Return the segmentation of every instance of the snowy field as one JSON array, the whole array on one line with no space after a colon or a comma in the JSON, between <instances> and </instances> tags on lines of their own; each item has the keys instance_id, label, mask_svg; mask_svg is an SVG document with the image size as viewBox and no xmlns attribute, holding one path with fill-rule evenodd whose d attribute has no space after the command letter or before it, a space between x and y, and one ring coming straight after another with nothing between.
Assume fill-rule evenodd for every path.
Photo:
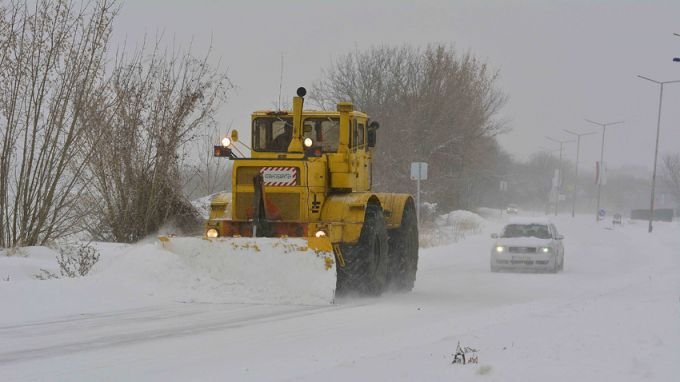
<instances>
[{"instance_id":1,"label":"snowy field","mask_svg":"<svg viewBox=\"0 0 680 382\"><path fill-rule=\"evenodd\" d=\"M181 260L151 243L132 246L105 244L97 245L103 256L89 277L40 281L32 277L42 269L58 273L54 252L45 248L27 248L22 255L0 258L0 381L54 380L59 381L185 381L189 380L250 381L677 381L680 374L680 224L656 222L653 234L648 234L646 222L628 222L614 228L608 223L596 224L591 216L573 218L564 216L554 220L565 238L565 272L557 274L489 273L490 232L497 232L503 221L487 220L480 231L453 244L422 250L415 291L405 295L388 294L376 299L345 299L329 305L264 304L258 295L236 294L229 284L210 273L187 267ZM477 349L478 363L452 364L457 345Z\"/></svg>"}]
</instances>

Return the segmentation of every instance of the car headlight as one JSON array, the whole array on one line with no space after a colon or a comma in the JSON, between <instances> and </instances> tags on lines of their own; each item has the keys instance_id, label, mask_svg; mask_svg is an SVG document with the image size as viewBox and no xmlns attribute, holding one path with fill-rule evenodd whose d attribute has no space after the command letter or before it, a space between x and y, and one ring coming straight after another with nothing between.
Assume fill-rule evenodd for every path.
<instances>
[{"instance_id":1,"label":"car headlight","mask_svg":"<svg viewBox=\"0 0 680 382\"><path fill-rule=\"evenodd\" d=\"M312 146L313 142L313 140L312 139L307 137L308 138L305 138L303 142L304 146L308 148Z\"/></svg>"},{"instance_id":2,"label":"car headlight","mask_svg":"<svg viewBox=\"0 0 680 382\"><path fill-rule=\"evenodd\" d=\"M497 246L496 245L495 250L497 253L501 253L505 251L505 247L501 246Z\"/></svg>"},{"instance_id":3,"label":"car headlight","mask_svg":"<svg viewBox=\"0 0 680 382\"><path fill-rule=\"evenodd\" d=\"M231 144L232 143L230 138L226 137L224 137L221 142L223 147L229 147Z\"/></svg>"},{"instance_id":4,"label":"car headlight","mask_svg":"<svg viewBox=\"0 0 680 382\"><path fill-rule=\"evenodd\" d=\"M543 247L539 248L539 250L541 253L548 253L552 250L548 247Z\"/></svg>"},{"instance_id":5,"label":"car headlight","mask_svg":"<svg viewBox=\"0 0 680 382\"><path fill-rule=\"evenodd\" d=\"M317 232L316 230L315 237L319 238L327 236L327 233L323 230L318 230Z\"/></svg>"},{"instance_id":6,"label":"car headlight","mask_svg":"<svg viewBox=\"0 0 680 382\"><path fill-rule=\"evenodd\" d=\"M218 232L216 229L212 228L211 228L206 231L206 236L209 238L217 238L218 236Z\"/></svg>"}]
</instances>

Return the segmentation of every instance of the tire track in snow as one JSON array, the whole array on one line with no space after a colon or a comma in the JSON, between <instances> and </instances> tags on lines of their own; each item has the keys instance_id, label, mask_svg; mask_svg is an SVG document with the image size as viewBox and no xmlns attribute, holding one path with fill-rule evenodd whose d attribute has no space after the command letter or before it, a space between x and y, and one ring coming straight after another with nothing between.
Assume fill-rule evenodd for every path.
<instances>
[{"instance_id":1,"label":"tire track in snow","mask_svg":"<svg viewBox=\"0 0 680 382\"><path fill-rule=\"evenodd\" d=\"M307 315L320 314L338 308L334 306L258 306L246 305L244 310L241 306L215 310L197 309L192 303L190 311L176 307L168 307L96 314L91 317L78 317L0 327L0 341L7 350L0 350L0 365L40 358L45 358L111 347L129 345L162 339L196 335L208 332L264 324L275 321L288 320ZM45 337L45 332L57 335L52 344L44 345L51 340ZM193 320L185 320L189 316L193 316ZM81 337L74 341L72 337ZM82 333L88 330L92 333Z\"/></svg>"}]
</instances>

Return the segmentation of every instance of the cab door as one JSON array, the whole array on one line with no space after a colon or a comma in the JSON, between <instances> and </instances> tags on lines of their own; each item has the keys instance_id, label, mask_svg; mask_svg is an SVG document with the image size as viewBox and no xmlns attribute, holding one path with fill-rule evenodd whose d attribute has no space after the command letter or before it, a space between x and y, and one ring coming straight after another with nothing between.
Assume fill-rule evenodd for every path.
<instances>
[{"instance_id":1,"label":"cab door","mask_svg":"<svg viewBox=\"0 0 680 382\"><path fill-rule=\"evenodd\" d=\"M370 187L371 170L369 154L367 150L366 120L362 118L353 118L351 126L351 140L350 161L352 164L352 169L355 173L357 177L356 185L357 187L357 191L368 191Z\"/></svg>"}]
</instances>

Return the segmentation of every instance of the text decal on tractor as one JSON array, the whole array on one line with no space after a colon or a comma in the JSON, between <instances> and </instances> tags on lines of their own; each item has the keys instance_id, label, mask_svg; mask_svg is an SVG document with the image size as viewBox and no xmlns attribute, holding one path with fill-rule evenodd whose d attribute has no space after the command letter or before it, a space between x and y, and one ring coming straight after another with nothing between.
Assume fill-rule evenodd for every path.
<instances>
[{"instance_id":1,"label":"text decal on tractor","mask_svg":"<svg viewBox=\"0 0 680 382\"><path fill-rule=\"evenodd\" d=\"M265 186L291 186L296 184L297 172L297 168L293 167L264 167L259 171L262 173Z\"/></svg>"}]
</instances>

